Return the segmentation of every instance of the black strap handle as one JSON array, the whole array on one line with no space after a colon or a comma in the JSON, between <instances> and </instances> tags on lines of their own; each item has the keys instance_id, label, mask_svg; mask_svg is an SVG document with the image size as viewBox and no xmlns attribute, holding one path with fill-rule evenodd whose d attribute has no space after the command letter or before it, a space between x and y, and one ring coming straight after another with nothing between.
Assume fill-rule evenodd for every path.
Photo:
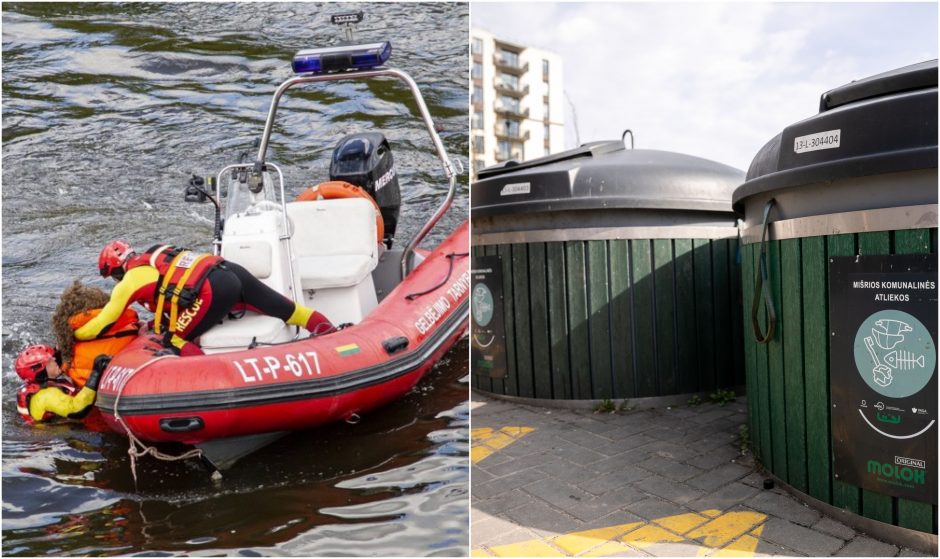
<instances>
[{"instance_id":1,"label":"black strap handle","mask_svg":"<svg viewBox=\"0 0 940 559\"><path fill-rule=\"evenodd\" d=\"M751 310L751 319L753 334L758 344L768 344L774 336L776 324L776 314L769 281L769 273L766 255L767 251L766 241L767 237L770 211L775 206L775 199L771 198L765 206L763 213L763 226L760 244L759 271L756 278ZM766 333L762 333L758 318L761 296L763 295L768 329Z\"/></svg>"}]
</instances>

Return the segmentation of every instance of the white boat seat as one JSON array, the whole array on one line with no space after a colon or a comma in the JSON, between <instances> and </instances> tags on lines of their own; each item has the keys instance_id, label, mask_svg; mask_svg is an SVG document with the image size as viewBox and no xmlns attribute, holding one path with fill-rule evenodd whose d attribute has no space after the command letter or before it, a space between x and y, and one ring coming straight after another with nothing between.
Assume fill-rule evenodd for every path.
<instances>
[{"instance_id":1,"label":"white boat seat","mask_svg":"<svg viewBox=\"0 0 940 559\"><path fill-rule=\"evenodd\" d=\"M222 257L228 261L238 263L254 276L260 279L265 279L271 276L272 268L272 248L269 242L263 241L237 241L222 244Z\"/></svg>"},{"instance_id":2,"label":"white boat seat","mask_svg":"<svg viewBox=\"0 0 940 559\"><path fill-rule=\"evenodd\" d=\"M286 205L292 233L291 242L295 263L295 269L302 289L309 290L354 286L363 282L375 268L378 262L379 245L377 238L375 207L367 199L343 199L293 202Z\"/></svg>"},{"instance_id":3,"label":"white boat seat","mask_svg":"<svg viewBox=\"0 0 940 559\"><path fill-rule=\"evenodd\" d=\"M236 319L226 319L220 324L215 326L201 336L199 340L200 345L207 354L245 349L254 341L265 344L281 343L292 340L294 336L294 327L288 325L278 318L254 313L246 313L243 317Z\"/></svg>"}]
</instances>

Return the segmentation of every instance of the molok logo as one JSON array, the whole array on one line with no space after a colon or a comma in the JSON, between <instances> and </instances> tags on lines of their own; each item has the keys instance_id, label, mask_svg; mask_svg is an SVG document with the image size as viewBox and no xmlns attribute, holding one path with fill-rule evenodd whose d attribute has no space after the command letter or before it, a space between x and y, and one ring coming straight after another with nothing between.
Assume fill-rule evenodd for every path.
<instances>
[{"instance_id":1,"label":"molok logo","mask_svg":"<svg viewBox=\"0 0 940 559\"><path fill-rule=\"evenodd\" d=\"M907 482L911 482L921 485L925 485L925 471L921 469L913 469L909 467L886 463L881 463L875 460L869 460L867 463L867 472L871 474L875 474L879 477L886 478L891 478Z\"/></svg>"}]
</instances>

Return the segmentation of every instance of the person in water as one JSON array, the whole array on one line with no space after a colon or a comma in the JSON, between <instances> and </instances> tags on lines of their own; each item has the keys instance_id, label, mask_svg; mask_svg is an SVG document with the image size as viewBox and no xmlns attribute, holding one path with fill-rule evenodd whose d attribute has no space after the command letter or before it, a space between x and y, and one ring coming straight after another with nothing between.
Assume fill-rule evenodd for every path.
<instances>
[{"instance_id":1,"label":"person in water","mask_svg":"<svg viewBox=\"0 0 940 559\"><path fill-rule=\"evenodd\" d=\"M116 320L132 302L142 302L155 314L154 331L164 336L164 343L182 356L203 354L194 341L238 306L278 318L289 324L303 327L315 336L335 331L333 324L321 313L296 303L265 285L241 266L214 255L202 254L169 245L156 245L138 255L127 242L117 240L106 245L99 255L99 272L104 277L111 277L118 281L107 304L101 312L74 332L78 340L93 339Z\"/></svg>"},{"instance_id":2,"label":"person in water","mask_svg":"<svg viewBox=\"0 0 940 559\"><path fill-rule=\"evenodd\" d=\"M125 309L114 322L106 328L94 339L86 341L75 341L74 332L100 314L109 300L109 295L101 289L83 285L76 279L72 285L65 289L53 314L51 324L55 346L62 357L62 369L79 388L84 386L92 371L95 358L100 355L114 356L136 338L141 328L137 312L132 309Z\"/></svg>"},{"instance_id":3,"label":"person in water","mask_svg":"<svg viewBox=\"0 0 940 559\"><path fill-rule=\"evenodd\" d=\"M60 354L51 346L41 344L29 346L18 355L14 364L15 371L26 383L17 391L17 410L28 423L46 422L59 417L73 419L83 419L91 410L96 398L98 385L101 374L110 362L110 357L102 354L95 359L90 373L83 387L78 386L63 372Z\"/></svg>"}]
</instances>

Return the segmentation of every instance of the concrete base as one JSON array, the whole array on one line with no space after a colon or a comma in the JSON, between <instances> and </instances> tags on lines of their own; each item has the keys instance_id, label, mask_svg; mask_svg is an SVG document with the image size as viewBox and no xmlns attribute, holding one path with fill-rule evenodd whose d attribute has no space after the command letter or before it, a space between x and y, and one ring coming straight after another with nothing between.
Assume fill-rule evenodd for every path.
<instances>
[{"instance_id":1,"label":"concrete base","mask_svg":"<svg viewBox=\"0 0 940 559\"><path fill-rule=\"evenodd\" d=\"M486 397L524 405L556 409L581 410L592 411L602 404L603 400L570 400L521 397L495 394L476 388L472 388L472 392ZM709 396L713 391L701 392L653 397L618 399L611 399L619 410L621 403L627 403L624 407L632 410L642 410L675 406L687 406L690 398L697 396L701 399L703 404L709 402ZM744 396L746 392L743 385L731 388L737 396Z\"/></svg>"}]
</instances>

